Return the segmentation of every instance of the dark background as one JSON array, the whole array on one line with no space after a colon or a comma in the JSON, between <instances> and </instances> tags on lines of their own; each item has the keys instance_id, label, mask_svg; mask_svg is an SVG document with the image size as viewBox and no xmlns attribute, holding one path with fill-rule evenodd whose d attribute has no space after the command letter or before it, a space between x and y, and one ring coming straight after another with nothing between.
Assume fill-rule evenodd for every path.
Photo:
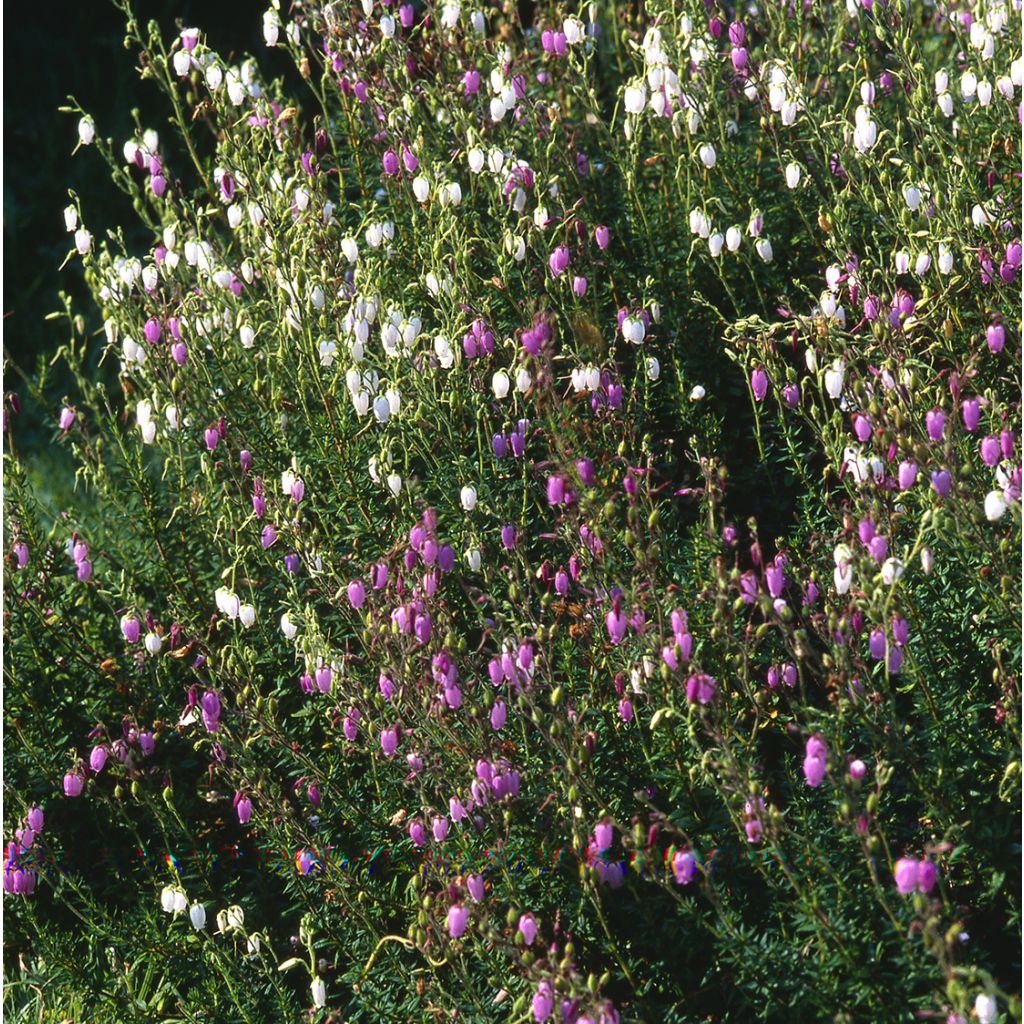
<instances>
[{"instance_id":1,"label":"dark background","mask_svg":"<svg viewBox=\"0 0 1024 1024\"><path fill-rule=\"evenodd\" d=\"M66 338L66 322L44 320L48 313L63 308L57 293L68 292L90 331L99 329L102 321L88 294L77 257L57 272L74 242L62 219L70 188L80 197L84 221L97 241L118 224L124 227L126 240L136 251L151 244L127 198L112 183L106 164L95 149L82 148L73 159L79 117L57 111L72 95L92 116L100 136L112 138L115 154L135 129L131 111L137 107L141 123L168 138L168 106L154 83L140 81L136 72L136 47L125 49L123 16L109 0L38 0L34 3L10 3L4 11L3 273L4 363L4 393L17 392L21 411L13 417L8 406L10 437L19 452L31 452L30 475L51 505L64 506L70 493L72 464L55 440L57 411L73 384L58 366L48 372L43 403L33 401L17 370L35 378ZM133 7L141 26L156 18L167 43L182 25L201 28L209 44L226 57L253 54L267 74L283 74L288 60L267 50L261 33L266 0L135 0Z\"/></svg>"}]
</instances>

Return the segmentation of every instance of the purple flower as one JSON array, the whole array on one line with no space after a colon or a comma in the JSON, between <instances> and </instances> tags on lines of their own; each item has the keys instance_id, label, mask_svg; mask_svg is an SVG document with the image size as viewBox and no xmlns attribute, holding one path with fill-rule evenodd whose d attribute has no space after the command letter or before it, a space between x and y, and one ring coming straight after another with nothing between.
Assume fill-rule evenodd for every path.
<instances>
[{"instance_id":1,"label":"purple flower","mask_svg":"<svg viewBox=\"0 0 1024 1024\"><path fill-rule=\"evenodd\" d=\"M687 885L694 879L697 869L697 863L693 853L688 851L676 851L672 861L672 868L676 884Z\"/></svg>"},{"instance_id":2,"label":"purple flower","mask_svg":"<svg viewBox=\"0 0 1024 1024\"><path fill-rule=\"evenodd\" d=\"M757 402L761 402L766 397L768 386L768 378L766 372L759 367L752 372L750 382L754 397Z\"/></svg>"},{"instance_id":3,"label":"purple flower","mask_svg":"<svg viewBox=\"0 0 1024 1024\"><path fill-rule=\"evenodd\" d=\"M210 689L204 693L201 699L201 710L204 724L208 732L212 733L217 731L219 724L219 719L221 712L221 705L218 694Z\"/></svg>"},{"instance_id":4,"label":"purple flower","mask_svg":"<svg viewBox=\"0 0 1024 1024\"><path fill-rule=\"evenodd\" d=\"M994 437L989 435L982 440L979 446L979 453L984 463L991 468L995 466L999 461L1000 457L1000 448L999 441Z\"/></svg>"},{"instance_id":5,"label":"purple flower","mask_svg":"<svg viewBox=\"0 0 1024 1024\"><path fill-rule=\"evenodd\" d=\"M941 439L944 431L946 418L944 412L938 409L934 409L926 412L926 427L929 437L933 441L937 441Z\"/></svg>"},{"instance_id":6,"label":"purple flower","mask_svg":"<svg viewBox=\"0 0 1024 1024\"><path fill-rule=\"evenodd\" d=\"M67 772L63 779L63 789L65 796L72 798L78 797L82 792L84 784L83 778L75 772Z\"/></svg>"},{"instance_id":7,"label":"purple flower","mask_svg":"<svg viewBox=\"0 0 1024 1024\"><path fill-rule=\"evenodd\" d=\"M614 834L613 826L610 822L602 821L595 826L594 833L594 843L598 853L602 853L612 845Z\"/></svg>"},{"instance_id":8,"label":"purple flower","mask_svg":"<svg viewBox=\"0 0 1024 1024\"><path fill-rule=\"evenodd\" d=\"M972 433L977 427L980 420L980 404L977 398L968 398L963 401L961 410L963 423L966 430Z\"/></svg>"},{"instance_id":9,"label":"purple flower","mask_svg":"<svg viewBox=\"0 0 1024 1024\"><path fill-rule=\"evenodd\" d=\"M901 490L907 490L911 488L916 480L917 472L917 466L913 461L903 460L898 467L897 478L898 485Z\"/></svg>"},{"instance_id":10,"label":"purple flower","mask_svg":"<svg viewBox=\"0 0 1024 1024\"><path fill-rule=\"evenodd\" d=\"M923 859L918 862L917 887L918 891L926 895L935 885L937 878L937 870L935 864L928 859Z\"/></svg>"},{"instance_id":11,"label":"purple flower","mask_svg":"<svg viewBox=\"0 0 1024 1024\"><path fill-rule=\"evenodd\" d=\"M931 483L934 491L941 499L948 495L951 488L951 478L950 474L946 469L931 472Z\"/></svg>"},{"instance_id":12,"label":"purple flower","mask_svg":"<svg viewBox=\"0 0 1024 1024\"><path fill-rule=\"evenodd\" d=\"M358 609L364 604L366 593L364 584L360 580L356 580L349 583L347 590L348 599L351 605L354 609Z\"/></svg>"},{"instance_id":13,"label":"purple flower","mask_svg":"<svg viewBox=\"0 0 1024 1024\"><path fill-rule=\"evenodd\" d=\"M266 524L261 532L261 545L265 550L275 543L277 539L277 533L275 528L271 524Z\"/></svg>"},{"instance_id":14,"label":"purple flower","mask_svg":"<svg viewBox=\"0 0 1024 1024\"><path fill-rule=\"evenodd\" d=\"M904 895L912 893L918 885L919 873L919 863L916 859L906 857L898 859L893 868L894 879L898 892Z\"/></svg>"},{"instance_id":15,"label":"purple flower","mask_svg":"<svg viewBox=\"0 0 1024 1024\"><path fill-rule=\"evenodd\" d=\"M547 481L547 496L548 504L554 506L562 504L565 499L565 488L564 479L558 475L550 475Z\"/></svg>"},{"instance_id":16,"label":"purple flower","mask_svg":"<svg viewBox=\"0 0 1024 1024\"><path fill-rule=\"evenodd\" d=\"M1002 324L990 324L986 330L986 339L988 347L993 354L997 354L1003 350L1005 343L1005 329Z\"/></svg>"},{"instance_id":17,"label":"purple flower","mask_svg":"<svg viewBox=\"0 0 1024 1024\"><path fill-rule=\"evenodd\" d=\"M608 228L603 225L597 225L594 230L594 236L596 244L600 250L606 250L610 242L610 233Z\"/></svg>"},{"instance_id":18,"label":"purple flower","mask_svg":"<svg viewBox=\"0 0 1024 1024\"><path fill-rule=\"evenodd\" d=\"M398 156L392 149L388 149L383 155L382 162L384 173L389 176L394 176L399 171L399 161Z\"/></svg>"}]
</instances>

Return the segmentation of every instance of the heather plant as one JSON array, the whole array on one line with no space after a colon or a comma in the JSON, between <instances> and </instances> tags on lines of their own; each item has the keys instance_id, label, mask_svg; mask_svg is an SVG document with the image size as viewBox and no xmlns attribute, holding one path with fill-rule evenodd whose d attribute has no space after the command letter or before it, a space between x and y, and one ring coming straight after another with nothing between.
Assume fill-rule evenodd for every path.
<instances>
[{"instance_id":1,"label":"heather plant","mask_svg":"<svg viewBox=\"0 0 1024 1024\"><path fill-rule=\"evenodd\" d=\"M13 1019L220 1021L320 1020L627 1021L1020 1021L1020 4L848 1L736 7L717 3L426 5L338 2L267 10L264 40L295 60L295 83L263 78L259 58L218 55L188 26L170 40L123 9L142 85L164 92L169 122L114 140L71 100L81 159L104 159L153 240L143 253L89 232L91 196L71 195L63 217L97 309L52 314L75 393L52 395L45 377L23 385L56 409L53 443L70 449L77 466L73 507L45 508L26 481L15 394L7 395L5 474L5 1007Z\"/></svg>"}]
</instances>

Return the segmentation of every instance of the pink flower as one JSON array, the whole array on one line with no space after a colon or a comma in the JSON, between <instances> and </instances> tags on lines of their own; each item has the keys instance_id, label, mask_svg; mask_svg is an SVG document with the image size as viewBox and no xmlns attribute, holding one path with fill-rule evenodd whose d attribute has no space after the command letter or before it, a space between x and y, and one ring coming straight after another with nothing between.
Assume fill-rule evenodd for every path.
<instances>
[{"instance_id":1,"label":"pink flower","mask_svg":"<svg viewBox=\"0 0 1024 1024\"><path fill-rule=\"evenodd\" d=\"M383 752L385 756L390 757L394 755L397 749L399 738L398 729L397 725L390 728L382 730L380 737L380 741Z\"/></svg>"},{"instance_id":2,"label":"pink flower","mask_svg":"<svg viewBox=\"0 0 1024 1024\"><path fill-rule=\"evenodd\" d=\"M453 904L449 909L447 916L447 923L449 934L453 939L460 938L465 932L469 916L469 912L467 908L460 904Z\"/></svg>"},{"instance_id":3,"label":"pink flower","mask_svg":"<svg viewBox=\"0 0 1024 1024\"><path fill-rule=\"evenodd\" d=\"M915 859L906 857L898 859L893 868L894 880L898 891L904 895L910 894L917 888L919 876L919 862Z\"/></svg>"},{"instance_id":4,"label":"pink flower","mask_svg":"<svg viewBox=\"0 0 1024 1024\"><path fill-rule=\"evenodd\" d=\"M537 926L532 914L528 913L521 916L518 923L518 929L524 940L527 946L532 945L537 933Z\"/></svg>"}]
</instances>

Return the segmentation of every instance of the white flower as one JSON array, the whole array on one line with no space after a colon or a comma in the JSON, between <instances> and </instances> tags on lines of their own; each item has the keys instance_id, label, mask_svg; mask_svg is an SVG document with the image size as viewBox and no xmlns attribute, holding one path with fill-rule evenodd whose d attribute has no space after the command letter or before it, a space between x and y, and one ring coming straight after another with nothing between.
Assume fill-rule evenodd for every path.
<instances>
[{"instance_id":1,"label":"white flower","mask_svg":"<svg viewBox=\"0 0 1024 1024\"><path fill-rule=\"evenodd\" d=\"M890 557L883 563L881 571L883 582L887 585L891 585L902 576L904 569L903 563L898 559L894 557Z\"/></svg>"},{"instance_id":2,"label":"white flower","mask_svg":"<svg viewBox=\"0 0 1024 1024\"><path fill-rule=\"evenodd\" d=\"M473 174L480 174L483 168L485 160L485 153L479 148L474 147L467 152L467 159L470 169Z\"/></svg>"},{"instance_id":3,"label":"white flower","mask_svg":"<svg viewBox=\"0 0 1024 1024\"><path fill-rule=\"evenodd\" d=\"M90 117L85 116L80 119L78 126L78 133L81 144L85 145L89 145L94 141L95 135L95 128L94 123Z\"/></svg>"},{"instance_id":4,"label":"white flower","mask_svg":"<svg viewBox=\"0 0 1024 1024\"><path fill-rule=\"evenodd\" d=\"M248 603L244 603L239 605L238 616L239 620L245 628L249 628L255 623L256 613L254 606Z\"/></svg>"},{"instance_id":5,"label":"white flower","mask_svg":"<svg viewBox=\"0 0 1024 1024\"><path fill-rule=\"evenodd\" d=\"M226 916L226 923L229 928L240 929L244 926L244 912L240 906L234 905L227 909Z\"/></svg>"},{"instance_id":6,"label":"white flower","mask_svg":"<svg viewBox=\"0 0 1024 1024\"><path fill-rule=\"evenodd\" d=\"M291 640L295 637L298 631L297 625L292 622L290 615L287 611L281 616L280 623L281 630L286 639Z\"/></svg>"},{"instance_id":7,"label":"white flower","mask_svg":"<svg viewBox=\"0 0 1024 1024\"><path fill-rule=\"evenodd\" d=\"M709 250L712 257L717 258L721 255L724 246L725 240L721 233L715 232L708 239Z\"/></svg>"},{"instance_id":8,"label":"white flower","mask_svg":"<svg viewBox=\"0 0 1024 1024\"><path fill-rule=\"evenodd\" d=\"M192 65L192 59L191 54L186 50L182 49L175 52L173 59L173 66L178 77L184 77L188 75Z\"/></svg>"},{"instance_id":9,"label":"white flower","mask_svg":"<svg viewBox=\"0 0 1024 1024\"><path fill-rule=\"evenodd\" d=\"M92 241L91 233L83 227L76 231L74 236L76 248L79 254L84 255L91 249Z\"/></svg>"},{"instance_id":10,"label":"white flower","mask_svg":"<svg viewBox=\"0 0 1024 1024\"><path fill-rule=\"evenodd\" d=\"M160 897L161 907L164 912L173 914L175 901L175 890L170 886L164 886L161 892Z\"/></svg>"},{"instance_id":11,"label":"white flower","mask_svg":"<svg viewBox=\"0 0 1024 1024\"><path fill-rule=\"evenodd\" d=\"M324 980L318 976L311 982L311 990L314 1006L318 1008L324 1007L326 1002L326 988Z\"/></svg>"},{"instance_id":12,"label":"white flower","mask_svg":"<svg viewBox=\"0 0 1024 1024\"><path fill-rule=\"evenodd\" d=\"M954 260L953 255L948 246L940 242L939 249L939 255L937 265L940 273L947 276L952 270Z\"/></svg>"},{"instance_id":13,"label":"white flower","mask_svg":"<svg viewBox=\"0 0 1024 1024\"><path fill-rule=\"evenodd\" d=\"M651 356L646 359L645 366L648 379L655 382L660 376L661 368L658 360L655 356Z\"/></svg>"},{"instance_id":14,"label":"white flower","mask_svg":"<svg viewBox=\"0 0 1024 1024\"><path fill-rule=\"evenodd\" d=\"M73 205L68 205L64 211L64 218L67 232L72 232L76 229L78 221L78 215L77 208Z\"/></svg>"},{"instance_id":15,"label":"white flower","mask_svg":"<svg viewBox=\"0 0 1024 1024\"><path fill-rule=\"evenodd\" d=\"M922 569L925 574L929 574L932 570L934 562L933 555L931 549L927 546L922 548L920 556Z\"/></svg>"},{"instance_id":16,"label":"white flower","mask_svg":"<svg viewBox=\"0 0 1024 1024\"><path fill-rule=\"evenodd\" d=\"M429 182L424 176L417 176L412 183L413 193L418 202L422 203L426 203L430 189Z\"/></svg>"},{"instance_id":17,"label":"white flower","mask_svg":"<svg viewBox=\"0 0 1024 1024\"><path fill-rule=\"evenodd\" d=\"M195 903L189 909L189 915L192 926L196 931L206 928L207 918L205 907L202 903Z\"/></svg>"},{"instance_id":18,"label":"white flower","mask_svg":"<svg viewBox=\"0 0 1024 1024\"><path fill-rule=\"evenodd\" d=\"M206 82L211 92L217 92L223 81L223 72L219 65L215 64L211 64L206 71Z\"/></svg>"},{"instance_id":19,"label":"white flower","mask_svg":"<svg viewBox=\"0 0 1024 1024\"><path fill-rule=\"evenodd\" d=\"M760 258L766 263L772 262L773 256L773 251L771 243L767 238L758 238L755 243L755 248Z\"/></svg>"},{"instance_id":20,"label":"white flower","mask_svg":"<svg viewBox=\"0 0 1024 1024\"><path fill-rule=\"evenodd\" d=\"M516 375L516 388L520 393L525 394L529 389L532 383L532 376L524 367L520 367Z\"/></svg>"},{"instance_id":21,"label":"white flower","mask_svg":"<svg viewBox=\"0 0 1024 1024\"><path fill-rule=\"evenodd\" d=\"M837 565L834 571L834 582L837 593L841 596L846 594L849 590L852 584L853 574L853 569L850 564L846 563L841 565Z\"/></svg>"},{"instance_id":22,"label":"white flower","mask_svg":"<svg viewBox=\"0 0 1024 1024\"><path fill-rule=\"evenodd\" d=\"M337 346L335 342L326 339L319 342L318 351L319 349L319 357L321 366L329 368L332 365L337 352Z\"/></svg>"},{"instance_id":23,"label":"white flower","mask_svg":"<svg viewBox=\"0 0 1024 1024\"><path fill-rule=\"evenodd\" d=\"M717 154L712 144L708 143L699 147L698 154L700 159L704 166L710 169L714 167L717 161Z\"/></svg>"},{"instance_id":24,"label":"white flower","mask_svg":"<svg viewBox=\"0 0 1024 1024\"><path fill-rule=\"evenodd\" d=\"M789 189L796 189L801 179L802 170L799 164L795 162L790 162L785 169L785 176L787 185Z\"/></svg>"},{"instance_id":25,"label":"white flower","mask_svg":"<svg viewBox=\"0 0 1024 1024\"><path fill-rule=\"evenodd\" d=\"M402 479L400 475L396 473L390 473L387 478L387 484L393 495L397 497L401 489L402 483Z\"/></svg>"},{"instance_id":26,"label":"white flower","mask_svg":"<svg viewBox=\"0 0 1024 1024\"><path fill-rule=\"evenodd\" d=\"M466 561L471 571L475 572L479 572L481 565L481 553L478 547L466 551Z\"/></svg>"},{"instance_id":27,"label":"white flower","mask_svg":"<svg viewBox=\"0 0 1024 1024\"><path fill-rule=\"evenodd\" d=\"M742 240L742 232L738 226L732 226L727 229L725 236L726 246L730 252L736 252L740 247Z\"/></svg>"},{"instance_id":28,"label":"white flower","mask_svg":"<svg viewBox=\"0 0 1024 1024\"><path fill-rule=\"evenodd\" d=\"M276 11L272 9L268 9L264 14L263 19L263 32L265 40L267 46L271 47L276 45L279 37L280 24Z\"/></svg>"},{"instance_id":29,"label":"white flower","mask_svg":"<svg viewBox=\"0 0 1024 1024\"><path fill-rule=\"evenodd\" d=\"M258 933L254 933L248 937L246 946L248 954L252 956L258 955L260 951L260 939Z\"/></svg>"},{"instance_id":30,"label":"white flower","mask_svg":"<svg viewBox=\"0 0 1024 1024\"><path fill-rule=\"evenodd\" d=\"M988 493L984 500L984 509L987 519L994 522L1000 519L1006 511L1007 507L1007 503L1001 491L993 490Z\"/></svg>"},{"instance_id":31,"label":"white flower","mask_svg":"<svg viewBox=\"0 0 1024 1024\"><path fill-rule=\"evenodd\" d=\"M153 631L146 634L144 643L148 653L154 656L160 653L162 646L162 637L157 633Z\"/></svg>"},{"instance_id":32,"label":"white flower","mask_svg":"<svg viewBox=\"0 0 1024 1024\"><path fill-rule=\"evenodd\" d=\"M382 424L386 424L390 418L391 414L391 407L386 396L380 395L374 399L372 408L376 420Z\"/></svg>"},{"instance_id":33,"label":"white flower","mask_svg":"<svg viewBox=\"0 0 1024 1024\"><path fill-rule=\"evenodd\" d=\"M987 993L981 993L976 997L974 1009L980 1024L993 1024L998 1014L998 1006L995 998Z\"/></svg>"},{"instance_id":34,"label":"white flower","mask_svg":"<svg viewBox=\"0 0 1024 1024\"><path fill-rule=\"evenodd\" d=\"M466 485L462 487L460 494L460 501L464 510L471 512L476 507L477 501L477 491L472 485Z\"/></svg>"},{"instance_id":35,"label":"white flower","mask_svg":"<svg viewBox=\"0 0 1024 1024\"><path fill-rule=\"evenodd\" d=\"M508 374L503 370L499 370L494 373L492 379L492 389L496 398L500 400L505 398L508 394L510 387L510 380Z\"/></svg>"},{"instance_id":36,"label":"white flower","mask_svg":"<svg viewBox=\"0 0 1024 1024\"><path fill-rule=\"evenodd\" d=\"M638 344L642 343L645 337L645 328L642 318L631 316L627 316L623 321L622 328L622 332L624 339L634 344Z\"/></svg>"},{"instance_id":37,"label":"white flower","mask_svg":"<svg viewBox=\"0 0 1024 1024\"><path fill-rule=\"evenodd\" d=\"M894 257L894 267L897 274L905 274L909 271L910 258L909 253L905 250L899 250Z\"/></svg>"},{"instance_id":38,"label":"white flower","mask_svg":"<svg viewBox=\"0 0 1024 1024\"><path fill-rule=\"evenodd\" d=\"M914 271L917 276L922 276L927 273L931 265L931 255L925 251L921 251L917 256L915 260Z\"/></svg>"},{"instance_id":39,"label":"white flower","mask_svg":"<svg viewBox=\"0 0 1024 1024\"><path fill-rule=\"evenodd\" d=\"M688 398L692 401L698 401L705 397L706 391L704 387L700 385L696 385L691 391Z\"/></svg>"},{"instance_id":40,"label":"white flower","mask_svg":"<svg viewBox=\"0 0 1024 1024\"><path fill-rule=\"evenodd\" d=\"M837 399L843 391L844 379L845 374L843 360L837 359L828 370L825 371L824 378L824 383L827 394L833 399Z\"/></svg>"},{"instance_id":41,"label":"white flower","mask_svg":"<svg viewBox=\"0 0 1024 1024\"><path fill-rule=\"evenodd\" d=\"M644 83L640 82L639 84L628 86L624 91L623 98L624 106L627 112L631 114L637 115L641 113L645 107L647 98L646 87Z\"/></svg>"}]
</instances>

